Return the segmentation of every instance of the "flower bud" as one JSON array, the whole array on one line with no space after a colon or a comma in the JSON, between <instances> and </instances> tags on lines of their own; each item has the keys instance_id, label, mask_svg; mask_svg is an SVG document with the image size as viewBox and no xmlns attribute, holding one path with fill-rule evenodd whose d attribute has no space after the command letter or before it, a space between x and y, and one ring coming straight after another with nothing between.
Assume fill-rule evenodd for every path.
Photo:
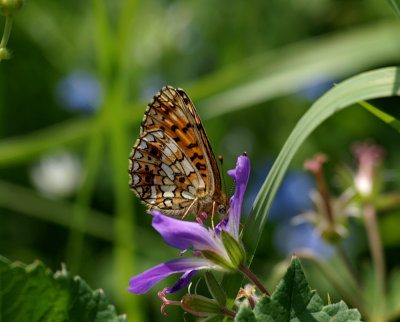
<instances>
[{"instance_id":1,"label":"flower bud","mask_svg":"<svg viewBox=\"0 0 400 322\"><path fill-rule=\"evenodd\" d=\"M9 50L5 48L0 48L0 61L4 60L5 59L9 59L11 58L11 54Z\"/></svg>"},{"instance_id":2,"label":"flower bud","mask_svg":"<svg viewBox=\"0 0 400 322\"><path fill-rule=\"evenodd\" d=\"M0 14L5 15L11 15L17 12L22 6L24 2L24 0L1 0L0 3Z\"/></svg>"},{"instance_id":3,"label":"flower bud","mask_svg":"<svg viewBox=\"0 0 400 322\"><path fill-rule=\"evenodd\" d=\"M201 252L204 257L211 262L228 271L233 271L237 269L237 266L233 266L231 262L218 254L218 253L211 251L206 250Z\"/></svg>"},{"instance_id":4,"label":"flower bud","mask_svg":"<svg viewBox=\"0 0 400 322\"><path fill-rule=\"evenodd\" d=\"M191 314L197 316L202 316L202 317L211 315L220 314L223 312L219 304L215 300L199 295L185 295L181 301L181 305L182 309Z\"/></svg>"},{"instance_id":5,"label":"flower bud","mask_svg":"<svg viewBox=\"0 0 400 322\"><path fill-rule=\"evenodd\" d=\"M227 232L223 229L221 232L221 238L229 257L233 266L236 268L241 264L244 262L245 256L245 252L241 244Z\"/></svg>"}]
</instances>

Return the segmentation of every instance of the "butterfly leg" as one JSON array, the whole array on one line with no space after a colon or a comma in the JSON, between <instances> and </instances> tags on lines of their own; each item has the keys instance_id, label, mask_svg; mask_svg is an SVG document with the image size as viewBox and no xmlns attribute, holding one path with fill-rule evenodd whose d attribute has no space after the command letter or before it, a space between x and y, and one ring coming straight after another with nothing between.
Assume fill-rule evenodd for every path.
<instances>
[{"instance_id":1,"label":"butterfly leg","mask_svg":"<svg viewBox=\"0 0 400 322\"><path fill-rule=\"evenodd\" d=\"M214 219L215 209L216 203L214 200L212 205L212 209L211 222L212 228L215 232Z\"/></svg>"},{"instance_id":2,"label":"butterfly leg","mask_svg":"<svg viewBox=\"0 0 400 322\"><path fill-rule=\"evenodd\" d=\"M198 200L198 198L195 198L188 208L185 212L181 219L182 220L184 220L187 216L189 213L189 212L193 207Z\"/></svg>"}]
</instances>

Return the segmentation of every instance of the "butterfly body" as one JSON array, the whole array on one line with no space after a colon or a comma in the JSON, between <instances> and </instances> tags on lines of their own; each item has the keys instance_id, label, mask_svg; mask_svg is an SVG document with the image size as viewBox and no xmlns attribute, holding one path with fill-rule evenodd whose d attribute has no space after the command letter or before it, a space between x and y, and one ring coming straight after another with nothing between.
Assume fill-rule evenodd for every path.
<instances>
[{"instance_id":1,"label":"butterfly body","mask_svg":"<svg viewBox=\"0 0 400 322\"><path fill-rule=\"evenodd\" d=\"M199 215L203 212L209 213L227 211L228 205L226 197L222 190L218 167L213 152L198 114L187 94L182 90L167 86L154 96L145 113L141 126L140 136L133 148L130 157L130 186L136 193L140 199L152 209L158 210L166 215L174 217L186 216L188 212Z\"/></svg>"}]
</instances>

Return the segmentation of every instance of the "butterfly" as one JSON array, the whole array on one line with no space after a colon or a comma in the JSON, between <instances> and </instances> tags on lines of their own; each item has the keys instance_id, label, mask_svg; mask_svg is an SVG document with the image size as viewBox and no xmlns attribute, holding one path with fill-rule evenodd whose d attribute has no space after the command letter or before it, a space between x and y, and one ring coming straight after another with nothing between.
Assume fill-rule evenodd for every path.
<instances>
[{"instance_id":1,"label":"butterfly","mask_svg":"<svg viewBox=\"0 0 400 322\"><path fill-rule=\"evenodd\" d=\"M228 211L229 203L225 194L222 190L221 179L215 157L199 116L193 104L188 96L182 89L165 86L157 93L146 109L141 125L140 136L132 150L129 160L130 187L145 204L152 210L157 210L168 216L179 218L184 218L191 212L198 217L204 212L208 214L218 212L223 215Z\"/></svg>"}]
</instances>

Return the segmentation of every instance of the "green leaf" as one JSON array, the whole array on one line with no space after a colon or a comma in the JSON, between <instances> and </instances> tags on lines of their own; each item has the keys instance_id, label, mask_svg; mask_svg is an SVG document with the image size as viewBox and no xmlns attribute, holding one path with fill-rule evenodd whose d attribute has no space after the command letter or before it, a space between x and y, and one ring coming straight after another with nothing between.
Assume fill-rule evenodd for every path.
<instances>
[{"instance_id":1,"label":"green leaf","mask_svg":"<svg viewBox=\"0 0 400 322\"><path fill-rule=\"evenodd\" d=\"M290 266L271 297L265 296L257 303L253 311L248 308L244 308L239 311L235 320L240 322L247 321L342 321L360 321L361 317L360 313L354 309L349 309L343 301L335 304L331 304L324 306L322 300L315 291L311 289L304 274L299 259L293 256Z\"/></svg>"},{"instance_id":2,"label":"green leaf","mask_svg":"<svg viewBox=\"0 0 400 322\"><path fill-rule=\"evenodd\" d=\"M217 301L220 306L225 306L226 304L226 295L223 288L222 288L220 284L216 279L212 272L210 271L206 271L204 275L207 286L213 298Z\"/></svg>"},{"instance_id":3,"label":"green leaf","mask_svg":"<svg viewBox=\"0 0 400 322\"><path fill-rule=\"evenodd\" d=\"M62 270L54 273L44 267L43 263L37 262L27 265L18 262L12 263L4 257L0 256L0 317L1 321L112 321L126 321L125 316L118 316L114 306L110 305L104 293L101 289L93 291L86 282L78 276L73 277L63 265Z\"/></svg>"}]
</instances>

